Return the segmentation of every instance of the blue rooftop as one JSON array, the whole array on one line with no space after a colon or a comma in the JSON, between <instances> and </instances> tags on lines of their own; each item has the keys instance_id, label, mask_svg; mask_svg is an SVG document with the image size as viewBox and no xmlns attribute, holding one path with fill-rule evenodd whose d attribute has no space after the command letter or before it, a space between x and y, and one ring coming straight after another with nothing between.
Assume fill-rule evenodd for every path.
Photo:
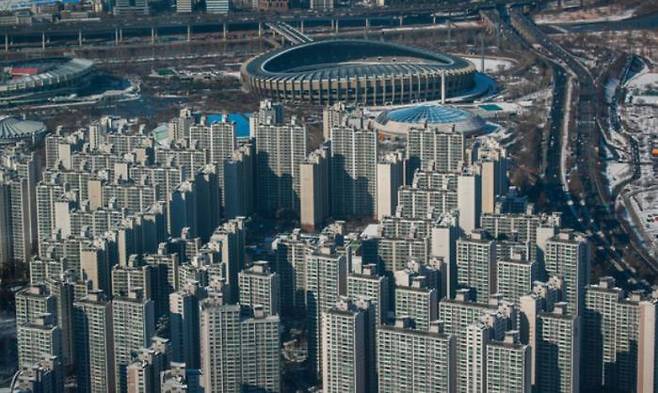
<instances>
[{"instance_id":1,"label":"blue rooftop","mask_svg":"<svg viewBox=\"0 0 658 393\"><path fill-rule=\"evenodd\" d=\"M229 113L227 117L227 121L236 123L236 138L248 138L250 135L249 113ZM210 124L216 123L224 121L224 114L210 114L206 116L207 123Z\"/></svg>"},{"instance_id":2,"label":"blue rooftop","mask_svg":"<svg viewBox=\"0 0 658 393\"><path fill-rule=\"evenodd\" d=\"M435 105L421 105L417 106L409 107L388 111L387 115L389 120L401 123L411 123L420 124L424 123L433 124L446 124L462 122L473 117L471 113L455 107Z\"/></svg>"}]
</instances>

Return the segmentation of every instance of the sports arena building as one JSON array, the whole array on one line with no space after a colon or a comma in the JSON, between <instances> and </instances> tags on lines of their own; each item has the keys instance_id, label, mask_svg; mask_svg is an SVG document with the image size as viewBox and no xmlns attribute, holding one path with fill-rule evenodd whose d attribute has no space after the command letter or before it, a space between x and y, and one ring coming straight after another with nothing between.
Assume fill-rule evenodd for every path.
<instances>
[{"instance_id":1,"label":"sports arena building","mask_svg":"<svg viewBox=\"0 0 658 393\"><path fill-rule=\"evenodd\" d=\"M463 134L466 138L476 134L482 133L487 125L485 120L473 113L455 106L438 105L426 103L418 105L405 107L383 111L375 118L372 124L375 129L386 134L395 135L407 135L411 129L430 129L445 132L455 132Z\"/></svg>"},{"instance_id":2,"label":"sports arena building","mask_svg":"<svg viewBox=\"0 0 658 393\"><path fill-rule=\"evenodd\" d=\"M0 116L0 146L14 144L20 141L26 141L35 143L43 139L47 131L45 124L37 121L23 120L17 118L6 116Z\"/></svg>"},{"instance_id":3,"label":"sports arena building","mask_svg":"<svg viewBox=\"0 0 658 393\"><path fill-rule=\"evenodd\" d=\"M474 88L476 70L474 64L458 57L392 43L363 40L328 40L307 43L277 50L256 57L242 65L241 76L244 84L253 92L263 97L292 102L305 102L324 105L340 101L368 105L393 105L444 99L460 95Z\"/></svg>"},{"instance_id":4,"label":"sports arena building","mask_svg":"<svg viewBox=\"0 0 658 393\"><path fill-rule=\"evenodd\" d=\"M74 93L87 85L86 81L93 69L93 62L89 60L76 58L47 58L5 63L0 63L0 106L25 104L44 101L56 96Z\"/></svg>"}]
</instances>

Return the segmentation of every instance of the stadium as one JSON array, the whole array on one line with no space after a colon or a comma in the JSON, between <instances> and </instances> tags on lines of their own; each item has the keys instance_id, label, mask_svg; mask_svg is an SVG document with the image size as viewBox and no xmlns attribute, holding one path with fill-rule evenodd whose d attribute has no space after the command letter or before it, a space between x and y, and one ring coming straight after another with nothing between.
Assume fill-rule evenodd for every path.
<instances>
[{"instance_id":1,"label":"stadium","mask_svg":"<svg viewBox=\"0 0 658 393\"><path fill-rule=\"evenodd\" d=\"M291 102L303 102L324 105L340 101L368 105L394 105L436 100L458 96L474 88L476 71L474 64L455 56L431 52L398 44L364 40L324 40L280 49L257 56L244 64L241 71L241 79L248 89L262 97Z\"/></svg>"},{"instance_id":2,"label":"stadium","mask_svg":"<svg viewBox=\"0 0 658 393\"><path fill-rule=\"evenodd\" d=\"M5 63L0 63L0 106L25 104L46 101L56 96L75 93L87 85L87 80L93 69L93 62L89 60L76 58L47 58Z\"/></svg>"},{"instance_id":3,"label":"stadium","mask_svg":"<svg viewBox=\"0 0 658 393\"><path fill-rule=\"evenodd\" d=\"M45 135L47 131L45 124L37 121L23 120L7 116L0 116L0 146L11 145L23 140L35 143L41 140Z\"/></svg>"}]
</instances>

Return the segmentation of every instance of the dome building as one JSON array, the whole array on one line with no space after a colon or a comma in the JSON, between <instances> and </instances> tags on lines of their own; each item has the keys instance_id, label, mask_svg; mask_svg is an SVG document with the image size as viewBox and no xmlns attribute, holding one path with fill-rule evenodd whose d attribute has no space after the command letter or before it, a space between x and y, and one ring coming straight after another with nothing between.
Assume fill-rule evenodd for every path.
<instances>
[{"instance_id":1,"label":"dome building","mask_svg":"<svg viewBox=\"0 0 658 393\"><path fill-rule=\"evenodd\" d=\"M0 62L0 106L10 106L40 102L44 102L56 96L76 93L89 84L94 68L94 64L91 60L76 58L56 57L54 58L44 58L19 61Z\"/></svg>"},{"instance_id":2,"label":"dome building","mask_svg":"<svg viewBox=\"0 0 658 393\"><path fill-rule=\"evenodd\" d=\"M23 120L7 116L0 116L0 145L13 144L23 140L35 143L43 137L47 131L45 124L37 121Z\"/></svg>"},{"instance_id":3,"label":"dome building","mask_svg":"<svg viewBox=\"0 0 658 393\"><path fill-rule=\"evenodd\" d=\"M483 132L486 125L485 120L475 114L460 108L450 106L431 104L420 105L388 110L382 112L373 120L373 127L382 133L394 135L407 135L410 129L423 129L427 128L442 131L453 131L469 136Z\"/></svg>"}]
</instances>

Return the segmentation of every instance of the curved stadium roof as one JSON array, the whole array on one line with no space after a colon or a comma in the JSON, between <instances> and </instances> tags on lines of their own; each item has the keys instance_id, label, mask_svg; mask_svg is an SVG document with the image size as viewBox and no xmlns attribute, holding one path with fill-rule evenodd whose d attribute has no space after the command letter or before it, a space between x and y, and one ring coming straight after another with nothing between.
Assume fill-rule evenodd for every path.
<instances>
[{"instance_id":1,"label":"curved stadium roof","mask_svg":"<svg viewBox=\"0 0 658 393\"><path fill-rule=\"evenodd\" d=\"M411 73L434 72L442 70L451 71L467 70L473 67L471 63L458 57L392 43L363 40L327 40L307 43L289 48L284 48L258 56L245 65L248 74L264 78L268 77L285 80L334 79L393 74L402 75ZM387 58L381 62L377 60L382 58Z\"/></svg>"},{"instance_id":2,"label":"curved stadium roof","mask_svg":"<svg viewBox=\"0 0 658 393\"><path fill-rule=\"evenodd\" d=\"M0 94L22 90L57 85L73 81L81 76L86 74L92 68L94 63L90 60L77 58L68 59L54 58L52 59L43 59L43 63L49 65L48 70L33 75L29 75L19 78L9 80L4 83L0 83Z\"/></svg>"},{"instance_id":3,"label":"curved stadium roof","mask_svg":"<svg viewBox=\"0 0 658 393\"><path fill-rule=\"evenodd\" d=\"M11 142L15 142L18 139L24 139L31 138L36 135L41 134L46 132L46 125L38 121L20 120L13 117L9 117L0 117L0 144Z\"/></svg>"}]
</instances>

